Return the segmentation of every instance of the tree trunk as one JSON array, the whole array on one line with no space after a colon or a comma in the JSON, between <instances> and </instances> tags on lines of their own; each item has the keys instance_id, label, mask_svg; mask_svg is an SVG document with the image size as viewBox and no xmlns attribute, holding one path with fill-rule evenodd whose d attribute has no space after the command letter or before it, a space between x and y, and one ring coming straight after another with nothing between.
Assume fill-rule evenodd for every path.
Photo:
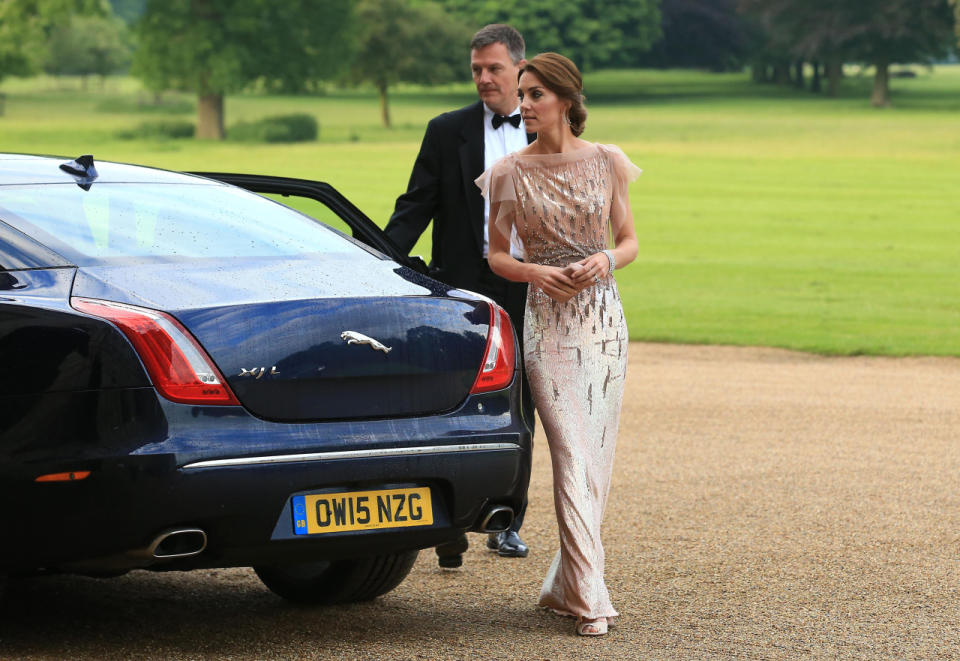
<instances>
[{"instance_id":1,"label":"tree trunk","mask_svg":"<svg viewBox=\"0 0 960 661\"><path fill-rule=\"evenodd\" d=\"M810 91L814 93L819 93L822 91L821 80L821 68L819 60L812 60L812 66L813 76L811 82L811 86Z\"/></svg>"},{"instance_id":2,"label":"tree trunk","mask_svg":"<svg viewBox=\"0 0 960 661\"><path fill-rule=\"evenodd\" d=\"M803 60L797 60L794 65L795 73L795 78L794 83L795 87L802 89L805 85L804 63Z\"/></svg>"},{"instance_id":3,"label":"tree trunk","mask_svg":"<svg viewBox=\"0 0 960 661\"><path fill-rule=\"evenodd\" d=\"M839 82L842 76L842 61L836 57L832 57L825 63L825 71L828 81L827 95L831 97L836 97L838 89Z\"/></svg>"},{"instance_id":4,"label":"tree trunk","mask_svg":"<svg viewBox=\"0 0 960 661\"><path fill-rule=\"evenodd\" d=\"M773 67L773 74L774 82L779 85L788 85L790 82L790 67L789 62L780 60L776 62Z\"/></svg>"},{"instance_id":5,"label":"tree trunk","mask_svg":"<svg viewBox=\"0 0 960 661\"><path fill-rule=\"evenodd\" d=\"M871 104L875 107L886 107L890 105L889 74L889 64L886 62L879 62L875 64L876 70L873 91L871 99Z\"/></svg>"},{"instance_id":6,"label":"tree trunk","mask_svg":"<svg viewBox=\"0 0 960 661\"><path fill-rule=\"evenodd\" d=\"M224 126L224 99L222 94L202 94L198 94L196 138L200 139L223 140L225 135Z\"/></svg>"},{"instance_id":7,"label":"tree trunk","mask_svg":"<svg viewBox=\"0 0 960 661\"><path fill-rule=\"evenodd\" d=\"M378 82L377 86L379 93L381 109L382 120L385 128L391 128L388 103L388 87L386 82Z\"/></svg>"}]
</instances>

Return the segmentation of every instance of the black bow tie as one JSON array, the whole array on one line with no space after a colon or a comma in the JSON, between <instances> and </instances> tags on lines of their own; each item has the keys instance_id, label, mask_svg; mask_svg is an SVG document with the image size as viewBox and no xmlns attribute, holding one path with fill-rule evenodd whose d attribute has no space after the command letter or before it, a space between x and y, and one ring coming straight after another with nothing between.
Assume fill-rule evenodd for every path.
<instances>
[{"instance_id":1,"label":"black bow tie","mask_svg":"<svg viewBox=\"0 0 960 661\"><path fill-rule=\"evenodd\" d=\"M521 121L521 114L515 114L511 116L507 116L496 114L494 114L492 118L492 125L494 129L498 129L504 122L508 122L515 128L519 128Z\"/></svg>"}]
</instances>

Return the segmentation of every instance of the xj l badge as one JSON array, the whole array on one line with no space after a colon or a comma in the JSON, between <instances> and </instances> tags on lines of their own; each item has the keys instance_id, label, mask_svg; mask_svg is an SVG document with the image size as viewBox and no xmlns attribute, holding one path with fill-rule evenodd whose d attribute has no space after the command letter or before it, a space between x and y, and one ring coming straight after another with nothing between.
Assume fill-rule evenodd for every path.
<instances>
[{"instance_id":1,"label":"xj l badge","mask_svg":"<svg viewBox=\"0 0 960 661\"><path fill-rule=\"evenodd\" d=\"M246 368L241 368L241 373L237 376L253 376L257 379L261 379L267 371L267 367L257 367L248 369ZM275 375L279 373L276 366L272 366L268 374Z\"/></svg>"},{"instance_id":2,"label":"xj l badge","mask_svg":"<svg viewBox=\"0 0 960 661\"><path fill-rule=\"evenodd\" d=\"M392 350L392 347L388 347L374 339L355 331L345 331L341 333L341 338L349 344L366 344L372 347L374 350L381 351L386 354Z\"/></svg>"}]
</instances>

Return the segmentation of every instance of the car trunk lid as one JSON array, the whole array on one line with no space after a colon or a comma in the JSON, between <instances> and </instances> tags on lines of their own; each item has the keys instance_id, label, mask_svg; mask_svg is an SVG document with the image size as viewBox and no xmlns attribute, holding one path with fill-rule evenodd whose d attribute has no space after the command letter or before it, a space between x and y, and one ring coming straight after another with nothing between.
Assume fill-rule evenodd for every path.
<instances>
[{"instance_id":1,"label":"car trunk lid","mask_svg":"<svg viewBox=\"0 0 960 661\"><path fill-rule=\"evenodd\" d=\"M452 410L467 397L483 360L490 323L489 303L461 292L453 297L441 294L436 284L402 270L390 262L369 257L359 268L355 261L286 260L274 264L225 262L82 267L72 294L162 310L174 316L194 336L219 369L242 405L254 414L268 420L292 422L422 415Z\"/></svg>"},{"instance_id":2,"label":"car trunk lid","mask_svg":"<svg viewBox=\"0 0 960 661\"><path fill-rule=\"evenodd\" d=\"M187 312L180 317L218 365L240 402L257 416L278 421L302 421L420 415L452 410L467 397L483 358L489 324L489 307L485 302L428 297L367 297L343 299L318 299L261 303L230 308Z\"/></svg>"}]
</instances>

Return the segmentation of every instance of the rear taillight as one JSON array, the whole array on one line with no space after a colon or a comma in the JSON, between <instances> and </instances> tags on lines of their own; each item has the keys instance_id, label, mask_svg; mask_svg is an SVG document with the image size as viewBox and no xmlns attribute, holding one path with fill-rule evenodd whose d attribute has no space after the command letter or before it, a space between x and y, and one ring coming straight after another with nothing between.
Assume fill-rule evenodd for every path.
<instances>
[{"instance_id":1,"label":"rear taillight","mask_svg":"<svg viewBox=\"0 0 960 661\"><path fill-rule=\"evenodd\" d=\"M181 403L211 405L240 405L220 373L203 349L186 329L173 317L163 312L114 302L74 297L70 300L72 307L84 313L110 321L118 327L131 342L142 360L155 387L166 399Z\"/></svg>"},{"instance_id":2,"label":"rear taillight","mask_svg":"<svg viewBox=\"0 0 960 661\"><path fill-rule=\"evenodd\" d=\"M503 308L491 303L491 319L486 350L483 363L471 390L471 394L498 390L506 387L512 382L515 368L515 353L513 328L508 315Z\"/></svg>"}]
</instances>

